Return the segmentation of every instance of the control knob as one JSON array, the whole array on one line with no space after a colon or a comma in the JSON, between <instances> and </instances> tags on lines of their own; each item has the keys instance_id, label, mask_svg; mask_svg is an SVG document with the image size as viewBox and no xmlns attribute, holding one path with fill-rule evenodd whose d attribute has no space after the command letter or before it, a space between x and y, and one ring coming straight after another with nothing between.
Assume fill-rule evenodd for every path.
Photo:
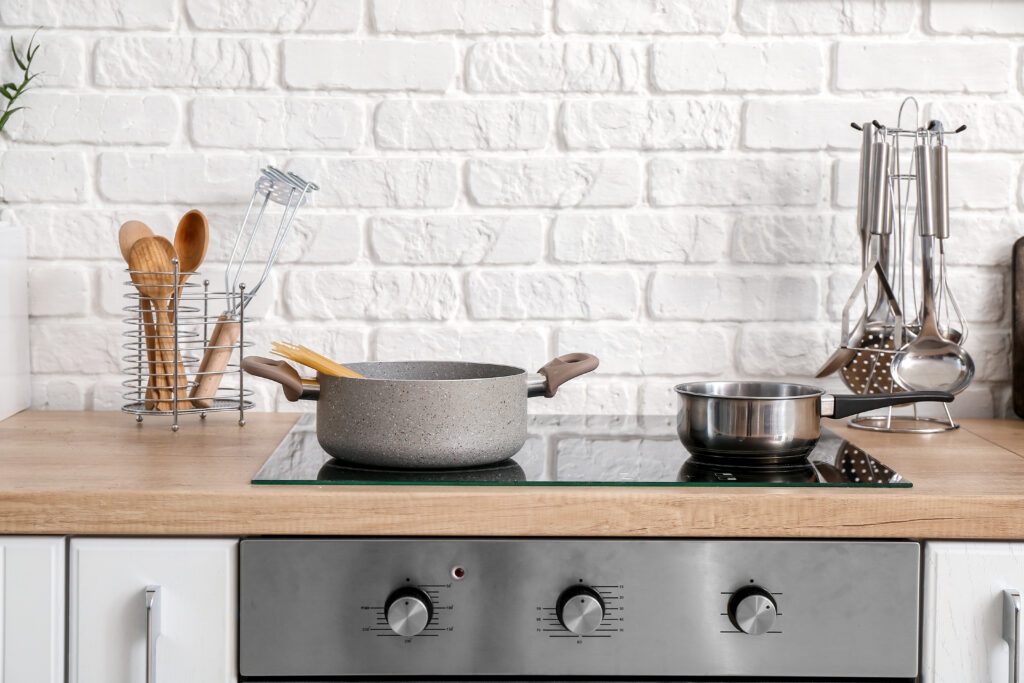
<instances>
[{"instance_id":1,"label":"control knob","mask_svg":"<svg viewBox=\"0 0 1024 683\"><path fill-rule=\"evenodd\" d=\"M588 586L574 586L563 591L556 604L556 610L559 621L569 631L578 635L585 635L593 632L600 626L605 614L605 605L598 592Z\"/></svg>"},{"instance_id":2,"label":"control knob","mask_svg":"<svg viewBox=\"0 0 1024 683\"><path fill-rule=\"evenodd\" d=\"M778 613L777 603L772 595L763 588L756 586L748 586L738 590L733 594L728 603L728 615L733 625L741 632L753 635L765 634L774 626Z\"/></svg>"},{"instance_id":3,"label":"control knob","mask_svg":"<svg viewBox=\"0 0 1024 683\"><path fill-rule=\"evenodd\" d=\"M428 596L421 590L411 587L403 587L391 593L385 602L384 611L389 627L397 634L408 637L414 636L423 631L432 618L433 606Z\"/></svg>"}]
</instances>

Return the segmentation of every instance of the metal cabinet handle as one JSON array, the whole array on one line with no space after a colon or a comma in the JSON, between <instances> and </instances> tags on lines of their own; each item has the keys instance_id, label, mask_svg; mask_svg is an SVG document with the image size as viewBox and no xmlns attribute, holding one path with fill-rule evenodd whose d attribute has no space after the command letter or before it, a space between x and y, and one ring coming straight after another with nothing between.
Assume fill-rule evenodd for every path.
<instances>
[{"instance_id":1,"label":"metal cabinet handle","mask_svg":"<svg viewBox=\"0 0 1024 683\"><path fill-rule=\"evenodd\" d=\"M161 633L161 587L156 585L150 585L145 588L145 603L147 619L146 646L146 683L156 683L156 643Z\"/></svg>"},{"instance_id":2,"label":"metal cabinet handle","mask_svg":"<svg viewBox=\"0 0 1024 683\"><path fill-rule=\"evenodd\" d=\"M1009 646L1009 683L1020 683L1021 612L1022 605L1021 592L1015 589L1005 589L1003 593L1003 623L1002 636Z\"/></svg>"}]
</instances>

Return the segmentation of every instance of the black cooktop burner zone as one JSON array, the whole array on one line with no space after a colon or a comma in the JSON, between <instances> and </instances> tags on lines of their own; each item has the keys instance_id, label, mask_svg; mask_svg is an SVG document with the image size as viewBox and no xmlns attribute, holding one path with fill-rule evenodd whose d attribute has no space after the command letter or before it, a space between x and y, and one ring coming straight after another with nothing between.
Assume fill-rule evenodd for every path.
<instances>
[{"instance_id":1,"label":"black cooktop burner zone","mask_svg":"<svg viewBox=\"0 0 1024 683\"><path fill-rule=\"evenodd\" d=\"M485 467L442 470L386 469L345 462L328 455L316 440L314 415L304 414L253 478L252 484L452 485L779 486L902 487L912 486L902 476L829 430L823 429L822 437L807 457L764 466L744 460L704 460L691 456L676 438L674 416L584 416L532 415L528 423L529 436L523 448L509 460Z\"/></svg>"}]
</instances>

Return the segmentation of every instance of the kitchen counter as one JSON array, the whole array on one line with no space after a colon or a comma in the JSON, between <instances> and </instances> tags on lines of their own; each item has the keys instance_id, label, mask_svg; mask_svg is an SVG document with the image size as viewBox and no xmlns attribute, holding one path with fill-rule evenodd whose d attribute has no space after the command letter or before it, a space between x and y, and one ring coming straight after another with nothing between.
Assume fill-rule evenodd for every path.
<instances>
[{"instance_id":1,"label":"kitchen counter","mask_svg":"<svg viewBox=\"0 0 1024 683\"><path fill-rule=\"evenodd\" d=\"M1024 538L1024 421L963 419L960 431L932 435L881 434L848 429L842 421L826 421L829 427L907 477L914 487L879 489L828 488L505 486L250 486L249 480L296 420L297 414L249 414L246 427L239 427L233 414L212 414L204 421L186 419L178 433L172 433L163 419L140 424L122 413L25 411L0 423L0 534L271 535L386 535L772 537L953 538L990 539Z\"/></svg>"}]
</instances>

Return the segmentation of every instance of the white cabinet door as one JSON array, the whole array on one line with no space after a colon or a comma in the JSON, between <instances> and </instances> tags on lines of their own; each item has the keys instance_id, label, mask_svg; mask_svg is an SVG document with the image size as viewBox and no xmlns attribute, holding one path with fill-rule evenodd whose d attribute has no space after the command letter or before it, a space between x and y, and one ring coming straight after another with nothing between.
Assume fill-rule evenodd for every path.
<instances>
[{"instance_id":1,"label":"white cabinet door","mask_svg":"<svg viewBox=\"0 0 1024 683\"><path fill-rule=\"evenodd\" d=\"M64 678L64 633L65 537L0 537L0 647L0 683L60 683Z\"/></svg>"},{"instance_id":2,"label":"white cabinet door","mask_svg":"<svg viewBox=\"0 0 1024 683\"><path fill-rule=\"evenodd\" d=\"M151 642L155 660L155 680L161 683L196 682L217 683L236 680L237 587L237 539L134 539L90 538L71 540L69 570L69 683L138 683L146 680L148 646ZM148 634L146 586L159 586L158 608L153 613L152 631Z\"/></svg>"},{"instance_id":3,"label":"white cabinet door","mask_svg":"<svg viewBox=\"0 0 1024 683\"><path fill-rule=\"evenodd\" d=\"M980 542L931 542L925 545L924 564L923 636L922 651L922 682L927 683L1010 683L1010 648L1003 638L1004 590L1013 589L1024 591L1024 543Z\"/></svg>"}]
</instances>

